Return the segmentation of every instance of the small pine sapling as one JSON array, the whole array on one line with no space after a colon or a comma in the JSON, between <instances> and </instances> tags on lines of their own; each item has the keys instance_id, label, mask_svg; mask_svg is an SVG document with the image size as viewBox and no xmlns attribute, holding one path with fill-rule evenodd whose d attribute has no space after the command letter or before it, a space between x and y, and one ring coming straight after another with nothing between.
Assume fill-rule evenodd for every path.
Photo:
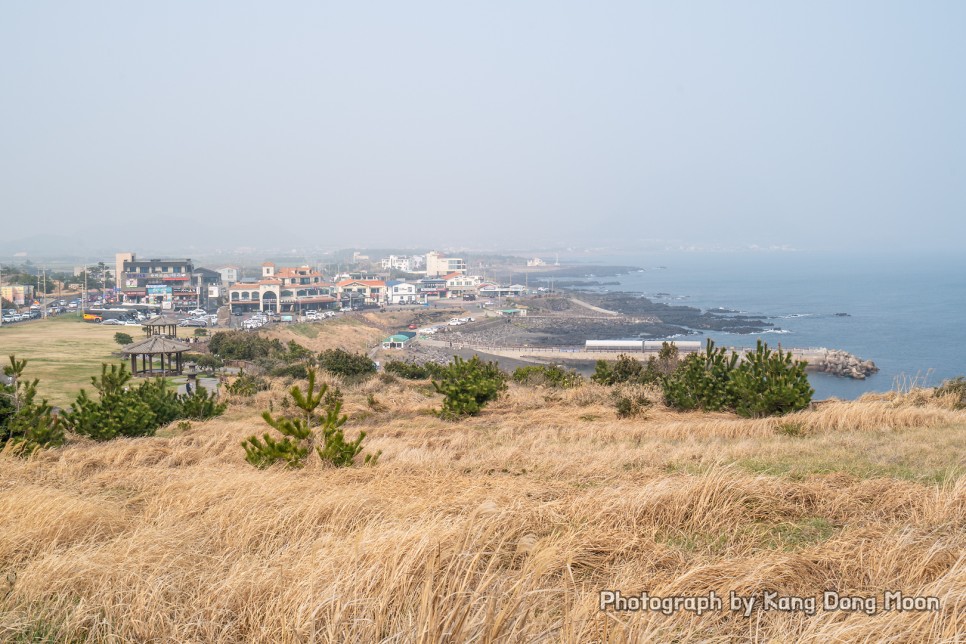
<instances>
[{"instance_id":1,"label":"small pine sapling","mask_svg":"<svg viewBox=\"0 0 966 644\"><path fill-rule=\"evenodd\" d=\"M283 435L282 440L275 440L268 432L260 439L253 435L242 443L246 453L246 460L256 467L263 468L282 461L290 468L302 468L309 453L314 450L322 460L338 467L350 466L361 451L361 444L366 434L361 432L355 441L346 442L342 427L349 418L341 414L342 402L340 397L328 395L328 386L324 383L316 389L316 371L312 367L308 371L308 382L305 392L294 385L289 392L295 407L302 413L294 417L281 416L273 417L271 411L264 411L263 416L264 421ZM365 456L365 464L375 464L379 454ZM329 403L321 415L316 411L327 399Z\"/></svg>"}]
</instances>

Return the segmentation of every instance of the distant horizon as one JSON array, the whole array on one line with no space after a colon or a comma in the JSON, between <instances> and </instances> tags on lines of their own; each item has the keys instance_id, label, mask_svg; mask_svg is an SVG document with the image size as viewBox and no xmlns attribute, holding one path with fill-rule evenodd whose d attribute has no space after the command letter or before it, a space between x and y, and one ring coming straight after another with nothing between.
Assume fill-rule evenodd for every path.
<instances>
[{"instance_id":1,"label":"distant horizon","mask_svg":"<svg viewBox=\"0 0 966 644\"><path fill-rule=\"evenodd\" d=\"M903 251L957 250L966 236L966 118L966 91L961 81L966 3L918 5L874 2L779 4L764 2L675 4L620 1L601 6L564 2L463 5L418 0L410 3L324 3L136 4L107 0L93 4L11 3L0 21L0 81L8 98L0 104L0 119L6 125L0 147L0 255L40 252L45 244L86 254L134 245L152 249L261 247L279 249L337 245L347 247L444 246L457 239L472 247L579 246L599 247L658 240L661 247L785 247L846 252L862 247Z\"/></svg>"}]
</instances>

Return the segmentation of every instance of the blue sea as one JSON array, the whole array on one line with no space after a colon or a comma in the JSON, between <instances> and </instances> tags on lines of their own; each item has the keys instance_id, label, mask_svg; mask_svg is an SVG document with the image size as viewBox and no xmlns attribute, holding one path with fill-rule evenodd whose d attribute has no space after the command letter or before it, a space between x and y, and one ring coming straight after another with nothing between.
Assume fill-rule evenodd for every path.
<instances>
[{"instance_id":1,"label":"blue sea","mask_svg":"<svg viewBox=\"0 0 966 644\"><path fill-rule=\"evenodd\" d=\"M722 308L765 317L782 331L755 336L713 332L688 339L710 338L724 346L753 346L759 336L771 346L835 348L874 361L881 371L862 382L821 374L809 375L818 399L833 397L853 399L868 391L887 391L913 383L932 387L951 377L966 374L966 260L966 256L897 254L885 256L796 252L681 252L594 258L602 263L640 266L645 270L617 277L621 285L603 287L615 291L638 292L662 302L711 310Z\"/></svg>"}]
</instances>

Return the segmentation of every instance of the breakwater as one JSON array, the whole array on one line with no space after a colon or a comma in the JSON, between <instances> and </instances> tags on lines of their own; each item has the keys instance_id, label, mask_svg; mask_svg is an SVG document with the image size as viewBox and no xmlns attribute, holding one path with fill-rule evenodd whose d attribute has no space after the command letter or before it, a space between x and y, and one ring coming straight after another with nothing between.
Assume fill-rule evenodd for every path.
<instances>
[{"instance_id":1,"label":"breakwater","mask_svg":"<svg viewBox=\"0 0 966 644\"><path fill-rule=\"evenodd\" d=\"M425 346L453 349L478 351L482 353L514 359L550 363L558 360L579 361L616 360L618 356L623 354L643 360L658 354L656 350L633 351L621 350L589 350L583 346L499 346L453 341L434 340L422 335L418 341ZM840 377L861 380L865 379L879 370L872 360L864 360L845 351L825 348L784 348L794 359L807 362L807 370L826 373ZM742 355L750 349L745 348L729 347L728 350ZM685 350L682 354L689 353Z\"/></svg>"}]
</instances>

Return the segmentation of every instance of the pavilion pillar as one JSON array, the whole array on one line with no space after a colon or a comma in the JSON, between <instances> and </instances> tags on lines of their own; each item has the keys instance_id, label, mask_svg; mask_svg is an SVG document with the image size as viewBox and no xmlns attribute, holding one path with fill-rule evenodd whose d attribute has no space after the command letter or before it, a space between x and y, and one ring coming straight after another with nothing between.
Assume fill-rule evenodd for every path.
<instances>
[{"instance_id":1,"label":"pavilion pillar","mask_svg":"<svg viewBox=\"0 0 966 644\"><path fill-rule=\"evenodd\" d=\"M137 359L136 354L132 353L131 358L131 371L132 375L136 375L137 371Z\"/></svg>"}]
</instances>

